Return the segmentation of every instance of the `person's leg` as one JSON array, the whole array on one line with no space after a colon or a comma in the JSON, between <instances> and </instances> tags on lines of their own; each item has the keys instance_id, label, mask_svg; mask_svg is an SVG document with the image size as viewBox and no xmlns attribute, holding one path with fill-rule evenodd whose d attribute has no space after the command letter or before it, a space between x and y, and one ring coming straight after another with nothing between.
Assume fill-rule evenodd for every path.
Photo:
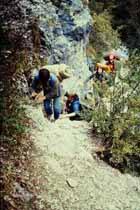
<instances>
[{"instance_id":1,"label":"person's leg","mask_svg":"<svg viewBox=\"0 0 140 210\"><path fill-rule=\"evenodd\" d=\"M48 118L52 115L53 111L52 113L52 103L51 99L47 99L45 100L44 101L44 108Z\"/></svg>"},{"instance_id":2,"label":"person's leg","mask_svg":"<svg viewBox=\"0 0 140 210\"><path fill-rule=\"evenodd\" d=\"M72 104L72 113L76 115L71 117L70 116L70 120L81 120L80 113L80 102L78 99L76 102L75 100Z\"/></svg>"},{"instance_id":3,"label":"person's leg","mask_svg":"<svg viewBox=\"0 0 140 210\"><path fill-rule=\"evenodd\" d=\"M61 113L61 98L60 97L56 97L53 101L54 117L55 120L58 119Z\"/></svg>"},{"instance_id":4,"label":"person's leg","mask_svg":"<svg viewBox=\"0 0 140 210\"><path fill-rule=\"evenodd\" d=\"M74 101L72 104L72 112L75 112L77 115L80 111L80 102L77 100L78 101Z\"/></svg>"}]
</instances>

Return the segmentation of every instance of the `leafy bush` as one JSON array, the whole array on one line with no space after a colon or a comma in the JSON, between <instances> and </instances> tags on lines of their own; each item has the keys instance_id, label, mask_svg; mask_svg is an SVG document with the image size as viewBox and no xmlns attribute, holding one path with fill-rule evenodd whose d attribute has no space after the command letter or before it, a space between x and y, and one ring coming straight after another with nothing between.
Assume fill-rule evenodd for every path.
<instances>
[{"instance_id":1,"label":"leafy bush","mask_svg":"<svg viewBox=\"0 0 140 210\"><path fill-rule=\"evenodd\" d=\"M139 75L140 67L140 53L137 49L130 53L129 59L124 66L118 65L117 73L115 78L112 77L106 84L102 83L94 82L93 85L93 92L94 104L92 103L93 99L88 101L91 105L93 107L93 111L88 115L88 122L90 119L93 125L93 130L98 133L103 135L103 143L105 147L106 151L104 153L106 160L116 167L120 167L123 171L127 169L135 170L140 173L140 166L138 163L140 160L140 134L139 115L140 101L139 97L140 87L139 83L140 79L140 73ZM114 49L120 48L121 44L120 36L119 32L123 31L129 24L128 22L125 23L127 15L124 20L122 19L123 15L117 17L111 12L121 8L123 12L127 7L124 8L120 6L127 4L116 1L97 1L92 0L89 5L93 19L93 31L91 35L88 50L88 56L92 57L95 60L100 62L103 56L104 52ZM115 26L119 25L123 26L123 30L117 27L113 28L114 24ZM136 40L133 36L133 41L131 38L131 43ZM128 12L133 13L133 10ZM133 17L128 17L133 20ZM124 35L126 35L126 30L125 31ZM125 37L124 37L126 42L126 36ZM121 69L123 66L123 70ZM125 76L125 72L127 72ZM85 116L86 119L86 113Z\"/></svg>"},{"instance_id":2,"label":"leafy bush","mask_svg":"<svg viewBox=\"0 0 140 210\"><path fill-rule=\"evenodd\" d=\"M111 19L112 17L106 12L105 12L98 14L94 13L93 16L93 31L90 36L90 39L89 48L93 47L94 50L93 51L95 54L97 58L98 55L99 59L101 58L103 53L106 51L114 49L117 49L120 45L119 35L117 31L112 28L111 23Z\"/></svg>"},{"instance_id":3,"label":"leafy bush","mask_svg":"<svg viewBox=\"0 0 140 210\"><path fill-rule=\"evenodd\" d=\"M95 83L93 86L93 96L96 101L95 106L92 112L91 116L91 120L93 124L93 129L98 133L103 135L103 143L105 147L109 154L109 162L117 167L121 167L122 170L128 169L135 170L140 173L140 166L138 161L140 160L140 126L139 121L140 99L139 94L140 90L139 79L139 67L140 69L139 60L139 53L136 51L131 54L127 66L130 69L127 76L123 80L114 78L114 82L113 86L108 86L107 84Z\"/></svg>"}]
</instances>

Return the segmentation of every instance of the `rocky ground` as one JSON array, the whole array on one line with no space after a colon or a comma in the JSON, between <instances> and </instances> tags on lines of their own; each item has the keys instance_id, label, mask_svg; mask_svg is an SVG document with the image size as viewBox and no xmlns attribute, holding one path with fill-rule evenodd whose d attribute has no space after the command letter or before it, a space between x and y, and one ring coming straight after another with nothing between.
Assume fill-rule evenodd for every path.
<instances>
[{"instance_id":1,"label":"rocky ground","mask_svg":"<svg viewBox=\"0 0 140 210\"><path fill-rule=\"evenodd\" d=\"M93 140L90 135L89 125L83 121L71 121L68 119L59 120L54 123L48 122L46 118L44 118L42 110L40 106L38 108L30 106L27 108L30 116L34 122L31 132L34 142L36 150L33 152L34 166L34 175L39 177L40 181L40 188L38 197L39 199L39 209L58 210L125 210L140 210L140 179L127 174L121 174L118 170L114 169L97 159L95 152L96 147Z\"/></svg>"}]
</instances>

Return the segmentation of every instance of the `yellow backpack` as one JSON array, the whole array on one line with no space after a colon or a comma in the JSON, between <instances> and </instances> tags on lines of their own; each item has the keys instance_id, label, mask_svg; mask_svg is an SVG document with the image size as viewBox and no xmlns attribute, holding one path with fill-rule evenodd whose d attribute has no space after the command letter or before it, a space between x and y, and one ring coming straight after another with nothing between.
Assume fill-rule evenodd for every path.
<instances>
[{"instance_id":1,"label":"yellow backpack","mask_svg":"<svg viewBox=\"0 0 140 210\"><path fill-rule=\"evenodd\" d=\"M112 72L111 71L110 67L109 66L105 64L97 63L96 66L97 70L99 68L104 69L102 70L108 73Z\"/></svg>"}]
</instances>

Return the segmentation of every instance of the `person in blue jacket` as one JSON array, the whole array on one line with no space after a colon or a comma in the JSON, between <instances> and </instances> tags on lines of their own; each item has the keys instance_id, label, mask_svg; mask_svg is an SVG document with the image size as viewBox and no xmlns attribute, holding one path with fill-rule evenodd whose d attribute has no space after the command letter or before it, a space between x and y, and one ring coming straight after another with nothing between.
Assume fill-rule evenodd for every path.
<instances>
[{"instance_id":1,"label":"person in blue jacket","mask_svg":"<svg viewBox=\"0 0 140 210\"><path fill-rule=\"evenodd\" d=\"M43 68L41 69L40 69L36 76L34 78L32 83L32 87L33 91L32 96L36 96L37 94L36 92L37 90L38 85L40 82L43 89L44 95L44 108L47 115L47 118L50 119L52 115L53 114L54 114L54 118L56 121L59 117L61 112L61 93L60 84L55 74L50 73L48 69Z\"/></svg>"},{"instance_id":2,"label":"person in blue jacket","mask_svg":"<svg viewBox=\"0 0 140 210\"><path fill-rule=\"evenodd\" d=\"M80 97L76 94L69 94L67 91L65 94L66 98L67 96L66 105L66 112L68 113L72 113L79 114L79 113L81 110L81 104L79 98Z\"/></svg>"}]
</instances>

